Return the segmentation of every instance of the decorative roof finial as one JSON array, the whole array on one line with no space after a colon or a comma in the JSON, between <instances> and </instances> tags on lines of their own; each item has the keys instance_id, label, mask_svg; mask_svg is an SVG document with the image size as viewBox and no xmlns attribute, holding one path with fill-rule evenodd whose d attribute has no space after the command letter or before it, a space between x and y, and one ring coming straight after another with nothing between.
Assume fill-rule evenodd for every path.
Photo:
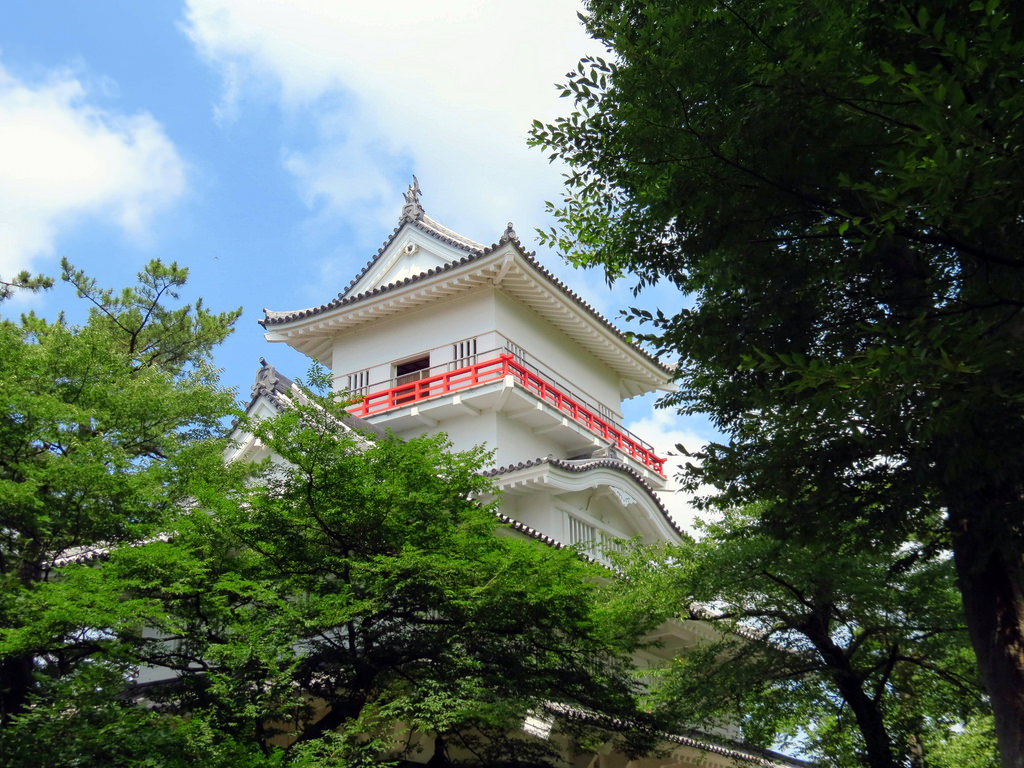
<instances>
[{"instance_id":1,"label":"decorative roof finial","mask_svg":"<svg viewBox=\"0 0 1024 768\"><path fill-rule=\"evenodd\" d=\"M267 362L264 357L260 357L261 368L257 371L256 381L252 388L253 395L271 394L275 391L283 391L280 386L283 378L277 371L275 367Z\"/></svg>"},{"instance_id":2,"label":"decorative roof finial","mask_svg":"<svg viewBox=\"0 0 1024 768\"><path fill-rule=\"evenodd\" d=\"M500 238L499 243L503 244L512 241L518 242L518 238L513 226L513 222L508 222L508 226Z\"/></svg>"},{"instance_id":3,"label":"decorative roof finial","mask_svg":"<svg viewBox=\"0 0 1024 768\"><path fill-rule=\"evenodd\" d=\"M399 225L408 222L418 221L422 219L425 213L419 199L421 193L417 178L413 174L413 182L404 194L405 204L402 209Z\"/></svg>"}]
</instances>

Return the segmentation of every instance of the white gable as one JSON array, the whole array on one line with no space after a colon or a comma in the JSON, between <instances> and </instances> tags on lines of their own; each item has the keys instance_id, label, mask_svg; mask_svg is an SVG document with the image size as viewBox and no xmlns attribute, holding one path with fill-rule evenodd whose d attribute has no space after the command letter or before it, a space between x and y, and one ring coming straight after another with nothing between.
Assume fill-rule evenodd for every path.
<instances>
[{"instance_id":1,"label":"white gable","mask_svg":"<svg viewBox=\"0 0 1024 768\"><path fill-rule=\"evenodd\" d=\"M267 340L283 342L332 368L336 376L385 365L377 383L395 374L387 369L405 352L393 352L391 341L408 340L410 331L417 331L413 355L441 348L482 332L504 334L504 338L520 346L532 337L536 342L528 352L539 357L542 347L548 368L556 367L565 350L591 355L619 378L618 391L597 400L619 414L618 400L658 389L671 390L669 370L643 350L633 345L610 323L523 250L511 223L492 246L486 247L428 217L419 201L420 193L416 179L407 192L398 226L367 265L337 297L321 305L293 311L264 310ZM430 339L420 332L423 324L409 320L413 313L429 307L464 305L469 295L482 288L489 288L495 307L486 315L491 325L482 330L453 324L444 325ZM353 361L352 329L374 326L392 337ZM412 323L396 331L393 322ZM580 387L595 386L595 381L580 381Z\"/></svg>"},{"instance_id":2,"label":"white gable","mask_svg":"<svg viewBox=\"0 0 1024 768\"><path fill-rule=\"evenodd\" d=\"M345 292L344 296L355 296L384 286L391 285L412 277L460 260L474 251L448 243L411 224L405 224L393 237L363 275Z\"/></svg>"},{"instance_id":3,"label":"white gable","mask_svg":"<svg viewBox=\"0 0 1024 768\"><path fill-rule=\"evenodd\" d=\"M405 201L399 221L399 226L370 263L349 287L339 297L352 297L401 282L458 261L470 255L482 253L484 246L443 226L426 215L419 199L421 194L417 179L413 175L413 183L404 195Z\"/></svg>"}]
</instances>

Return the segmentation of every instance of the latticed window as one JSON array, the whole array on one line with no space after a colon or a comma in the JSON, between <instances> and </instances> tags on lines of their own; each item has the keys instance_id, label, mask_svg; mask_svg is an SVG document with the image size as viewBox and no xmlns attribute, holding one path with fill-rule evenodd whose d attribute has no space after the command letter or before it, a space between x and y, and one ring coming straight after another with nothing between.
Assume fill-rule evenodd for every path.
<instances>
[{"instance_id":1,"label":"latticed window","mask_svg":"<svg viewBox=\"0 0 1024 768\"><path fill-rule=\"evenodd\" d=\"M477 362L477 338L473 338L458 342L453 345L453 369L457 369L473 365Z\"/></svg>"},{"instance_id":2,"label":"latticed window","mask_svg":"<svg viewBox=\"0 0 1024 768\"><path fill-rule=\"evenodd\" d=\"M583 552L594 559L607 565L612 565L609 553L623 550L624 545L622 540L597 527L568 513L568 544L577 547Z\"/></svg>"},{"instance_id":3,"label":"latticed window","mask_svg":"<svg viewBox=\"0 0 1024 768\"><path fill-rule=\"evenodd\" d=\"M510 341L506 341L506 351L513 355L516 362L523 363L525 362L525 352L520 346Z\"/></svg>"},{"instance_id":4,"label":"latticed window","mask_svg":"<svg viewBox=\"0 0 1024 768\"><path fill-rule=\"evenodd\" d=\"M364 394L369 385L369 378L370 374L369 370L362 370L348 375L347 380L347 389L350 394Z\"/></svg>"},{"instance_id":5,"label":"latticed window","mask_svg":"<svg viewBox=\"0 0 1024 768\"><path fill-rule=\"evenodd\" d=\"M578 546L581 550L592 556L596 556L596 547L598 540L598 530L592 525L570 515L568 518L568 543L573 546Z\"/></svg>"}]
</instances>

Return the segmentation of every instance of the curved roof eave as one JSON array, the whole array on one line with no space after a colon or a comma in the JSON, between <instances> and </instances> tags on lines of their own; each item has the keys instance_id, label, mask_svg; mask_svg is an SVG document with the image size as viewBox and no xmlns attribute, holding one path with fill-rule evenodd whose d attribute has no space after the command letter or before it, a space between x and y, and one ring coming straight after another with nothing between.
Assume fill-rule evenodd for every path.
<instances>
[{"instance_id":1,"label":"curved roof eave","mask_svg":"<svg viewBox=\"0 0 1024 768\"><path fill-rule=\"evenodd\" d=\"M660 361L652 354L627 336L592 306L544 267L536 258L535 252L525 252L517 238L495 243L477 252L468 253L465 257L382 286L356 294L341 293L334 299L324 304L300 310L280 311L264 310L265 317L258 322L268 331L284 331L289 327L344 310L359 304L385 298L387 295L441 276L453 276L461 268L472 269L507 245L511 245L512 251L531 272L537 276L570 306L574 307L620 344L643 362L652 376L664 377L665 382L673 375L674 368ZM355 285L372 265L372 260L357 279L346 290ZM385 249L401 229L400 226L386 244ZM419 222L402 224L411 227Z\"/></svg>"},{"instance_id":2,"label":"curved roof eave","mask_svg":"<svg viewBox=\"0 0 1024 768\"><path fill-rule=\"evenodd\" d=\"M664 522L682 539L690 539L689 535L671 516L666 506L638 472L626 462L612 458L580 459L562 459L551 457L541 457L495 468L481 473L486 476L494 478L546 465L567 473L586 473L594 470L605 469L625 475L643 490L660 514Z\"/></svg>"}]
</instances>

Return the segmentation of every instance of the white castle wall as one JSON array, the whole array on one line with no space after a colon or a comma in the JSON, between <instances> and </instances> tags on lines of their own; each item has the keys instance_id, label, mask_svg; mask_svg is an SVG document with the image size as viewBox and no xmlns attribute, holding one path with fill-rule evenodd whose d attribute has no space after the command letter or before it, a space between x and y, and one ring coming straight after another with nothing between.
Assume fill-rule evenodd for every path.
<instances>
[{"instance_id":1,"label":"white castle wall","mask_svg":"<svg viewBox=\"0 0 1024 768\"><path fill-rule=\"evenodd\" d=\"M482 289L478 292L406 313L340 334L334 340L332 363L336 388L345 388L347 375L358 370L370 370L369 381L375 383L387 381L393 376L393 363L430 351L432 368L452 360L451 344L472 337L479 339L477 348L481 354L505 346L505 338L523 350L527 362L546 370L560 387L605 407L617 421L622 418L617 375L563 333L556 330L536 313L505 295L492 289Z\"/></svg>"},{"instance_id":2,"label":"white castle wall","mask_svg":"<svg viewBox=\"0 0 1024 768\"><path fill-rule=\"evenodd\" d=\"M575 341L552 326L531 309L517 302L505 294L499 293L496 299L496 327L510 339L524 349L528 360L535 360L551 371L579 394L584 395L609 409L616 419L622 418L618 379L614 372L586 351Z\"/></svg>"}]
</instances>

